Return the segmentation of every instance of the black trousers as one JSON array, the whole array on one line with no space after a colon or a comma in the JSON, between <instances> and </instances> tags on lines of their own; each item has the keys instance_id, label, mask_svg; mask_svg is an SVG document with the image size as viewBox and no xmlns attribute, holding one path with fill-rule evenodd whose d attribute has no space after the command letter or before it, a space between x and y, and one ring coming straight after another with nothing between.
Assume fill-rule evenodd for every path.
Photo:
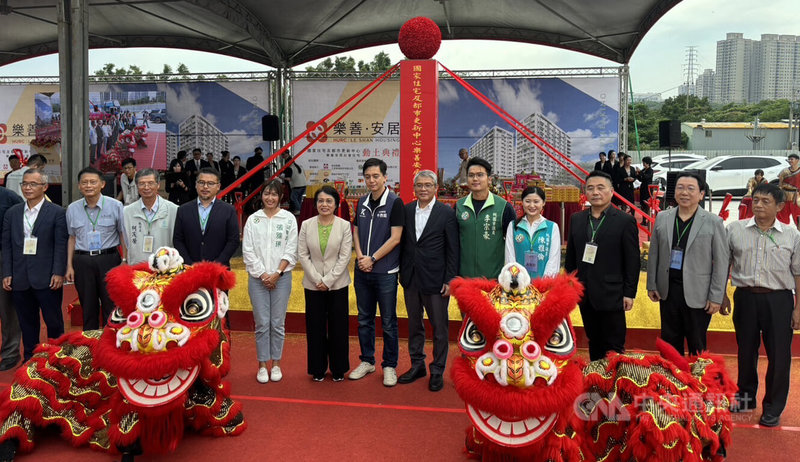
<instances>
[{"instance_id":1,"label":"black trousers","mask_svg":"<svg viewBox=\"0 0 800 462\"><path fill-rule=\"evenodd\" d=\"M689 355L697 355L707 349L707 330L712 316L703 309L690 308L686 303L682 284L670 282L668 299L660 301L661 338L674 347L680 354L684 355L684 340L688 347Z\"/></svg>"},{"instance_id":2,"label":"black trousers","mask_svg":"<svg viewBox=\"0 0 800 462\"><path fill-rule=\"evenodd\" d=\"M589 298L585 296L579 305L584 327L589 343L590 360L594 361L604 358L608 352L613 351L624 353L624 348L626 337L626 322L625 313L622 309L615 311L599 311L594 308Z\"/></svg>"},{"instance_id":3,"label":"black trousers","mask_svg":"<svg viewBox=\"0 0 800 462\"><path fill-rule=\"evenodd\" d=\"M32 357L33 351L40 341L40 310L47 329L47 337L51 339L57 338L64 334L64 324L61 307L63 296L63 289L52 290L48 289L36 289L30 288L26 290L13 290L12 294L22 335L24 361L26 361Z\"/></svg>"},{"instance_id":4,"label":"black trousers","mask_svg":"<svg viewBox=\"0 0 800 462\"><path fill-rule=\"evenodd\" d=\"M83 330L95 330L105 325L108 318L114 309L114 305L107 291L105 277L108 271L121 264L121 257L116 253L105 254L93 256L87 255L80 255L76 253L73 258L73 267L75 275L75 285L81 305L83 317ZM100 314L102 314L102 325L100 321ZM99 310L102 306L102 313Z\"/></svg>"},{"instance_id":5,"label":"black trousers","mask_svg":"<svg viewBox=\"0 0 800 462\"><path fill-rule=\"evenodd\" d=\"M19 360L20 356L20 351L21 331L11 292L4 290L0 287L0 334L2 337L2 346L0 346L0 354L3 362L16 364Z\"/></svg>"},{"instance_id":6,"label":"black trousers","mask_svg":"<svg viewBox=\"0 0 800 462\"><path fill-rule=\"evenodd\" d=\"M333 377L342 377L350 369L349 354L349 286L335 290L323 291L304 289L306 312L305 316L307 345L307 370L308 374L319 377L324 376L329 366Z\"/></svg>"},{"instance_id":7,"label":"black trousers","mask_svg":"<svg viewBox=\"0 0 800 462\"><path fill-rule=\"evenodd\" d=\"M408 327L409 331L408 346L412 365L423 365L426 357L424 350L425 344L425 328L423 320L423 308L427 315L433 329L433 360L430 366L430 374L444 374L449 346L448 339L448 313L449 297L444 297L440 294L424 294L413 284L404 288L404 298L408 316Z\"/></svg>"},{"instance_id":8,"label":"black trousers","mask_svg":"<svg viewBox=\"0 0 800 462\"><path fill-rule=\"evenodd\" d=\"M734 293L734 307L732 318L735 329L738 348L738 396L751 406L755 405L755 399L758 386L758 376L757 367L759 348L762 338L768 361L765 383L765 394L762 404L763 413L779 417L786 406L790 383L792 330L791 325L791 317L794 301L792 292L788 290L757 294L737 287Z\"/></svg>"}]
</instances>

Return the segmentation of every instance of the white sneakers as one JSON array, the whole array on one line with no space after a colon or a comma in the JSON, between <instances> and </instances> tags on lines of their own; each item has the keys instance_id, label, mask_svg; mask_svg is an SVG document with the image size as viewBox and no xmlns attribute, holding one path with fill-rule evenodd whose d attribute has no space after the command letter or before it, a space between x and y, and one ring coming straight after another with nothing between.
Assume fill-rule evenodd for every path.
<instances>
[{"instance_id":1,"label":"white sneakers","mask_svg":"<svg viewBox=\"0 0 800 462\"><path fill-rule=\"evenodd\" d=\"M273 366L270 371L265 367L259 367L256 377L257 381L262 384L267 383L271 380L274 382L279 382L282 378L282 372L279 366Z\"/></svg>"},{"instance_id":2,"label":"white sneakers","mask_svg":"<svg viewBox=\"0 0 800 462\"><path fill-rule=\"evenodd\" d=\"M258 370L256 378L259 383L268 383L270 378L269 373L266 367L260 367Z\"/></svg>"},{"instance_id":3,"label":"white sneakers","mask_svg":"<svg viewBox=\"0 0 800 462\"><path fill-rule=\"evenodd\" d=\"M362 362L352 371L351 371L348 377L352 380L358 380L370 373L373 373L375 370L375 366L367 362Z\"/></svg>"},{"instance_id":4,"label":"white sneakers","mask_svg":"<svg viewBox=\"0 0 800 462\"><path fill-rule=\"evenodd\" d=\"M383 385L387 387L394 387L397 383L397 376L395 368L389 367L383 367Z\"/></svg>"}]
</instances>

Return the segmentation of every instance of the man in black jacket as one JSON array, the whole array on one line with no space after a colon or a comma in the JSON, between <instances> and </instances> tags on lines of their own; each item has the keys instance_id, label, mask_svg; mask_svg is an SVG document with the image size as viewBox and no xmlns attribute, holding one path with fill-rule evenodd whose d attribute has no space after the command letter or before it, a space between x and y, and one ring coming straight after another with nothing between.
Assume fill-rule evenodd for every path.
<instances>
[{"instance_id":1,"label":"man in black jacket","mask_svg":"<svg viewBox=\"0 0 800 462\"><path fill-rule=\"evenodd\" d=\"M425 330L423 322L423 306L427 314L434 331L433 361L430 366L429 390L434 391L442 390L448 347L448 326L449 282L457 274L459 253L459 231L454 209L436 201L437 175L429 170L424 170L415 175L414 190L418 200L405 205L405 227L403 231L400 276L409 321L409 352L412 364L411 369L398 378L398 383L407 384L426 375L424 346L425 342Z\"/></svg>"},{"instance_id":2,"label":"man in black jacket","mask_svg":"<svg viewBox=\"0 0 800 462\"><path fill-rule=\"evenodd\" d=\"M625 311L631 310L637 289L640 270L640 259L638 233L634 218L611 206L613 191L611 179L605 172L593 171L586 177L585 192L591 205L590 209L572 215L570 224L565 261L565 271L570 272L577 270L577 276L586 289L579 306L589 344L590 357L592 361L604 358L608 351L624 352L626 329Z\"/></svg>"}]
</instances>

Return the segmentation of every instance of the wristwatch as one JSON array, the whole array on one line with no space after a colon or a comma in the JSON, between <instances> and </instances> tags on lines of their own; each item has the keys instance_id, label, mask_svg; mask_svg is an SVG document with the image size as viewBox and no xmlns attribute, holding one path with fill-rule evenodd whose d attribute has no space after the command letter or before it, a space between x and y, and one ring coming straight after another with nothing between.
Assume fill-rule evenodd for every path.
<instances>
[{"instance_id":1,"label":"wristwatch","mask_svg":"<svg viewBox=\"0 0 800 462\"><path fill-rule=\"evenodd\" d=\"M370 256L372 262L375 263L377 261L375 257L374 256Z\"/></svg>"},{"instance_id":2,"label":"wristwatch","mask_svg":"<svg viewBox=\"0 0 800 462\"><path fill-rule=\"evenodd\" d=\"M284 275L284 271L282 270L278 272L279 276L283 276Z\"/></svg>"}]
</instances>

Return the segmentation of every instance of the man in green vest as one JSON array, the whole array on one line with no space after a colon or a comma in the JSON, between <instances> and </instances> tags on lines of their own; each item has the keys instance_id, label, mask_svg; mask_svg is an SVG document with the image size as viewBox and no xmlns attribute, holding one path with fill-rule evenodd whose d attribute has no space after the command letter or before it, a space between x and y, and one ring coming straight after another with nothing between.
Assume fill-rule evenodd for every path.
<instances>
[{"instance_id":1,"label":"man in green vest","mask_svg":"<svg viewBox=\"0 0 800 462\"><path fill-rule=\"evenodd\" d=\"M467 166L467 185L471 193L456 202L456 215L460 230L460 264L459 275L463 277L485 277L492 280L499 275L504 263L504 238L507 226L515 220L515 213L512 205L501 197L488 191L492 165L484 159L475 157L470 159Z\"/></svg>"}]
</instances>

